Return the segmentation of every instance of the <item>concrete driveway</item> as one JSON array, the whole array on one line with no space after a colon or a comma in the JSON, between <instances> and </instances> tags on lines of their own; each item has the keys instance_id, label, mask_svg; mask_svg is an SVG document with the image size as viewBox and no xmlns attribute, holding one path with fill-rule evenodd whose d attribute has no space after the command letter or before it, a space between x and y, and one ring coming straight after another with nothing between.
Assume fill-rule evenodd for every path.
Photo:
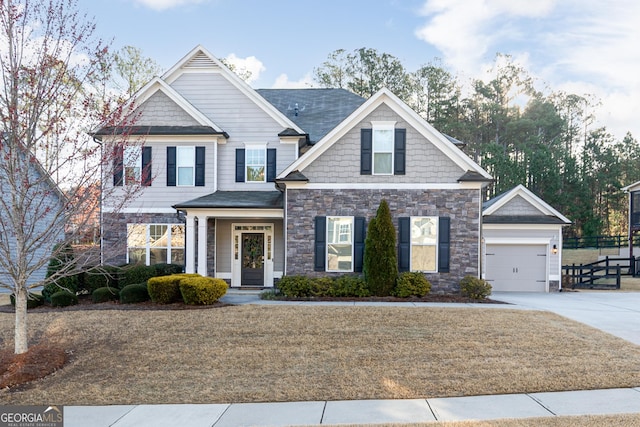
<instances>
[{"instance_id":1,"label":"concrete driveway","mask_svg":"<svg viewBox=\"0 0 640 427\"><path fill-rule=\"evenodd\" d=\"M516 305L520 308L550 311L596 328L640 346L640 292L602 291L581 291L579 292L544 293L524 293L496 292L492 294L490 298Z\"/></svg>"}]
</instances>

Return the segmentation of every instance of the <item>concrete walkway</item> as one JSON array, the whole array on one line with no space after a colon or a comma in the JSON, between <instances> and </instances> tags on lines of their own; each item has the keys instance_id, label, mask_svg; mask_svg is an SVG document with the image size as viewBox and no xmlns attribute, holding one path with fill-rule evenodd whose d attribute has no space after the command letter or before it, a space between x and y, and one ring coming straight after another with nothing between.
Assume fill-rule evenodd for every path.
<instances>
[{"instance_id":1,"label":"concrete walkway","mask_svg":"<svg viewBox=\"0 0 640 427\"><path fill-rule=\"evenodd\" d=\"M569 415L607 415L640 413L640 387L634 388L462 397L401 400L375 400L222 404L199 405L133 405L90 407L69 406L64 408L65 427L191 426L195 427L317 425L410 423L467 420L483 420L509 418L549 417ZM617 292L571 292L548 294L522 293L495 293L492 298L509 304L458 304L339 302L331 305L381 305L426 307L431 306L453 307L457 306L496 309L546 310L581 322L640 345L640 293ZM221 301L233 304L296 305L323 304L308 302L261 301L258 291L231 290Z\"/></svg>"},{"instance_id":2,"label":"concrete walkway","mask_svg":"<svg viewBox=\"0 0 640 427\"><path fill-rule=\"evenodd\" d=\"M439 421L482 420L509 418L550 417L568 415L607 415L640 413L640 388L600 390L444 398L400 400L321 401L313 402L300 402L180 405L149 405L88 407L70 406L64 408L65 427L172 427L177 426L200 427L264 426L362 424L419 423Z\"/></svg>"}]
</instances>

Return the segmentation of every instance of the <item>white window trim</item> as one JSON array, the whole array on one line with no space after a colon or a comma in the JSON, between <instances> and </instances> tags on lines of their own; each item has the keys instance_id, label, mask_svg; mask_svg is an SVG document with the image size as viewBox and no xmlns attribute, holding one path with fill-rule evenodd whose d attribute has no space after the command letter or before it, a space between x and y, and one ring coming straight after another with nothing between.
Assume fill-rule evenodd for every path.
<instances>
[{"instance_id":1,"label":"white window trim","mask_svg":"<svg viewBox=\"0 0 640 427\"><path fill-rule=\"evenodd\" d=\"M176 146L176 186L185 187L191 187L195 186L195 175L196 163L195 159L196 147L194 146ZM180 184L180 173L179 173L181 165L180 164L180 151L186 151L188 148L191 152L191 166L181 166L184 167L191 167L192 171L191 184Z\"/></svg>"},{"instance_id":2,"label":"white window trim","mask_svg":"<svg viewBox=\"0 0 640 427\"><path fill-rule=\"evenodd\" d=\"M172 257L172 249L174 248L178 250L182 248L185 257L184 251L186 251L186 246L176 246L172 244L173 239L172 232L172 227L177 226L183 227L183 234L186 234L186 228L184 224L168 223L146 223L142 224L138 223L127 223L127 239L126 264L130 263L129 252L130 248L145 249L145 265L150 265L151 256L150 255L151 248L150 239L150 234L151 226L167 226L168 237L167 246L163 246L158 248L167 249L167 263L171 263ZM131 226L145 226L145 246L136 246L130 247L128 239L129 239L130 231L129 232Z\"/></svg>"},{"instance_id":3,"label":"white window trim","mask_svg":"<svg viewBox=\"0 0 640 427\"><path fill-rule=\"evenodd\" d=\"M132 186L139 185L142 181L142 146L125 146L123 153L123 180L125 186ZM138 169L134 182L128 182L127 178L128 176L127 169L132 167Z\"/></svg>"},{"instance_id":4,"label":"white window trim","mask_svg":"<svg viewBox=\"0 0 640 427\"><path fill-rule=\"evenodd\" d=\"M438 273L439 257L439 216L434 216L424 215L422 216L410 216L410 229L414 228L413 227L413 223L414 219L431 218L435 218L436 230L435 238L435 242L433 245L429 244L415 244L415 246L435 246L435 270L418 270L413 268L413 250L414 244L412 241L412 236L410 236L410 271L414 272L431 273Z\"/></svg>"},{"instance_id":5,"label":"white window trim","mask_svg":"<svg viewBox=\"0 0 640 427\"><path fill-rule=\"evenodd\" d=\"M262 184L267 182L267 144L261 143L249 143L245 145L245 179L245 183L254 184ZM264 171L264 179L260 181L251 181L248 179L249 175L247 171L249 166L259 166L258 164L254 164L250 165L248 161L249 151L252 150L262 150L264 155L264 165L263 163Z\"/></svg>"},{"instance_id":6,"label":"white window trim","mask_svg":"<svg viewBox=\"0 0 640 427\"><path fill-rule=\"evenodd\" d=\"M338 272L345 273L354 272L354 266L355 256L354 252L355 248L354 237L355 218L352 216L327 216L326 218L325 255L326 272ZM347 244L339 241L335 243L330 243L329 234L329 221L332 219L350 219L351 223L351 237L350 241L351 249L351 267L349 270L333 269L329 269L329 254L328 249L330 244L346 245ZM340 233L338 229L338 236L340 236Z\"/></svg>"},{"instance_id":7,"label":"white window trim","mask_svg":"<svg viewBox=\"0 0 640 427\"><path fill-rule=\"evenodd\" d=\"M395 142L395 121L371 121L372 129L372 175L378 175L387 176L394 175L395 171L394 172ZM392 146L390 151L391 157L391 167L389 173L376 173L375 168L375 157L376 153L375 144L375 139L376 131L381 131L383 130L390 130L392 134ZM378 153L387 154L390 152L384 151L378 151Z\"/></svg>"}]
</instances>

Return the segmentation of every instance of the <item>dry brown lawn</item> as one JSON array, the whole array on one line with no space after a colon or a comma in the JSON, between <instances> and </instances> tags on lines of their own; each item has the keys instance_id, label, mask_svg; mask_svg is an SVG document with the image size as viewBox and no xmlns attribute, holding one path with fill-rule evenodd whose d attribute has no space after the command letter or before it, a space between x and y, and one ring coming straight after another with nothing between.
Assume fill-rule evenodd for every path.
<instances>
[{"instance_id":1,"label":"dry brown lawn","mask_svg":"<svg viewBox=\"0 0 640 427\"><path fill-rule=\"evenodd\" d=\"M489 308L343 307L320 306L230 306L220 308L172 311L67 311L29 314L33 342L62 342L71 359L64 368L41 380L17 388L0 390L0 403L77 405L289 401L359 399L419 398L639 386L640 347L586 326L550 313ZM12 347L13 315L4 312L0 316L0 348Z\"/></svg>"}]
</instances>

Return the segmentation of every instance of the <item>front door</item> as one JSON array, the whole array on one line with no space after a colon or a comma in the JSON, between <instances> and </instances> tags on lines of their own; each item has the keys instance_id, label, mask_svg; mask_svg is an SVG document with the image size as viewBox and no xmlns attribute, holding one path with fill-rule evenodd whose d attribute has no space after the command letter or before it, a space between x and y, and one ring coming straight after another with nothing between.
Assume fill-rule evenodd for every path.
<instances>
[{"instance_id":1,"label":"front door","mask_svg":"<svg viewBox=\"0 0 640 427\"><path fill-rule=\"evenodd\" d=\"M242 233L241 238L242 249L241 250L242 255L241 278L241 285L250 286L264 286L264 233Z\"/></svg>"}]
</instances>

